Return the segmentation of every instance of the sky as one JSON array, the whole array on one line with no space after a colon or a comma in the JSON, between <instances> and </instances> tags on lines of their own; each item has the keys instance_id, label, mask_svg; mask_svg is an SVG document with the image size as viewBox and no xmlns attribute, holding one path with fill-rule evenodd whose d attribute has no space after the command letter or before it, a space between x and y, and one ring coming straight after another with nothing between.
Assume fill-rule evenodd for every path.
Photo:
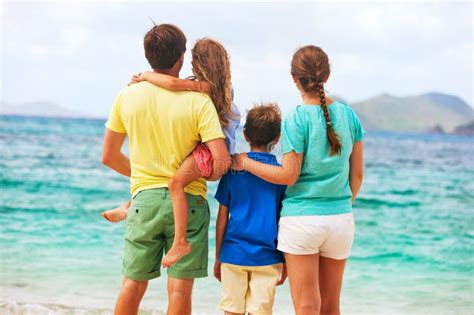
<instances>
[{"instance_id":1,"label":"sky","mask_svg":"<svg viewBox=\"0 0 474 315\"><path fill-rule=\"evenodd\" d=\"M285 114L301 100L289 74L291 58L297 48L309 44L321 46L329 55L332 73L326 87L329 93L343 98L350 103L385 93L401 96L411 96L433 91L457 95L473 106L473 4L469 1L443 1L387 2L383 1L315 2L202 2L76 1L13 1L3 0L1 6L1 102L15 105L40 101L52 102L90 116L105 117L117 92L127 84L132 74L149 69L143 50L143 36L152 26L152 22L177 24L185 33L188 40L185 64L180 76L185 77L191 74L190 50L197 39L209 36L221 41L231 56L232 79L235 92L235 102L242 109L250 108L254 102L277 101Z\"/></svg>"}]
</instances>

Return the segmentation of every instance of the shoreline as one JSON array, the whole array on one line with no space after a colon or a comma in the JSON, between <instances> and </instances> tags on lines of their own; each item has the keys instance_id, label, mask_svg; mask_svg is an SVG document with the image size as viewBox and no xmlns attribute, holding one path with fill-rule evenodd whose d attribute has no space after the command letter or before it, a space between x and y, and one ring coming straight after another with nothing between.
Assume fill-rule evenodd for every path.
<instances>
[{"instance_id":1,"label":"shoreline","mask_svg":"<svg viewBox=\"0 0 474 315\"><path fill-rule=\"evenodd\" d=\"M62 304L40 303L9 302L2 302L0 304L0 313L4 315L29 314L46 314L50 315L61 314L87 314L106 315L113 314L113 308L104 308L82 307L75 307ZM144 307L145 308L140 308L140 315L165 315L165 312Z\"/></svg>"}]
</instances>

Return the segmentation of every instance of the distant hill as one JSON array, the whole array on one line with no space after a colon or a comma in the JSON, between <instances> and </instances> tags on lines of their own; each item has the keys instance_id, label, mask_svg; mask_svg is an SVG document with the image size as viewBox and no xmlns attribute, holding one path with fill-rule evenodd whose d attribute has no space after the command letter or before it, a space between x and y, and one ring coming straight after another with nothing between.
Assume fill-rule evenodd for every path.
<instances>
[{"instance_id":1,"label":"distant hill","mask_svg":"<svg viewBox=\"0 0 474 315\"><path fill-rule=\"evenodd\" d=\"M360 102L354 103L352 106L360 118L366 129L371 130L376 130L406 132L429 132L433 130L450 132L454 131L456 127L466 124L474 119L474 111L472 107L456 96L438 93L429 93L418 96L402 97L398 97L387 94L380 95Z\"/></svg>"},{"instance_id":2,"label":"distant hill","mask_svg":"<svg viewBox=\"0 0 474 315\"><path fill-rule=\"evenodd\" d=\"M474 136L474 120L469 123L461 126L458 126L454 131L455 134L463 135L467 135Z\"/></svg>"},{"instance_id":3,"label":"distant hill","mask_svg":"<svg viewBox=\"0 0 474 315\"><path fill-rule=\"evenodd\" d=\"M450 133L473 135L474 111L468 104L458 97L440 93L428 93L418 96L398 97L387 94L376 96L360 102L350 103L362 122L366 130L405 132ZM90 116L61 106L51 102L35 102L21 105L13 105L5 103L0 103L0 115L13 115L76 118L95 118ZM334 99L345 101L344 98L333 95Z\"/></svg>"},{"instance_id":4,"label":"distant hill","mask_svg":"<svg viewBox=\"0 0 474 315\"><path fill-rule=\"evenodd\" d=\"M50 102L36 102L19 105L15 105L4 103L0 104L0 115L15 115L28 116L51 117L64 117L77 118L75 117L87 118L88 116L82 113L71 110Z\"/></svg>"}]
</instances>

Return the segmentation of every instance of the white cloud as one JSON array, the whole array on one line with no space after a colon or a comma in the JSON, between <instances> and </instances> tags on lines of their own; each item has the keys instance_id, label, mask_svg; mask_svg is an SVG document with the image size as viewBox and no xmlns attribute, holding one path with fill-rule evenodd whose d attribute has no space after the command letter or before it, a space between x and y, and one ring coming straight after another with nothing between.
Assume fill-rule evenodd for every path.
<instances>
[{"instance_id":1,"label":"white cloud","mask_svg":"<svg viewBox=\"0 0 474 315\"><path fill-rule=\"evenodd\" d=\"M51 100L64 106L105 115L116 91L128 81L130 74L148 68L143 55L142 40L144 32L151 26L150 17L158 23L172 22L182 27L188 37L189 49L196 39L209 35L223 42L231 54L233 78L237 100L242 108L249 107L255 100L277 100L286 110L300 101L288 72L291 56L297 47L310 43L322 46L329 53L333 73L327 87L330 91L352 101L385 92L401 95L422 93L431 89L456 94L472 103L473 40L472 31L472 4L459 2L413 3L378 2L252 3L237 2L223 3L182 3L178 4L142 2L25 2L15 3L6 1L2 5L2 54L3 100L15 103L42 100ZM183 75L191 74L188 53Z\"/></svg>"}]
</instances>

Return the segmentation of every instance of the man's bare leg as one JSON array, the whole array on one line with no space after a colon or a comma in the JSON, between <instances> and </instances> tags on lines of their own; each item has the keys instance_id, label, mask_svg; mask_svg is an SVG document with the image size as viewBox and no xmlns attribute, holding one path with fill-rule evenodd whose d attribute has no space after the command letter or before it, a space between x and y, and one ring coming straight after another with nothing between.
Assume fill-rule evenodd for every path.
<instances>
[{"instance_id":1,"label":"man's bare leg","mask_svg":"<svg viewBox=\"0 0 474 315\"><path fill-rule=\"evenodd\" d=\"M124 220L127 218L128 210L131 204L131 201L129 201L116 208L109 210L105 211L100 215L110 222L119 222Z\"/></svg>"},{"instance_id":2,"label":"man's bare leg","mask_svg":"<svg viewBox=\"0 0 474 315\"><path fill-rule=\"evenodd\" d=\"M191 155L185 160L176 173L171 179L168 185L173 205L173 211L175 227L175 232L172 246L163 259L162 263L163 267L168 267L175 263L183 257L191 252L191 246L186 238L186 234L188 218L188 203L184 189L187 185L201 177L200 173L194 158Z\"/></svg>"},{"instance_id":3,"label":"man's bare leg","mask_svg":"<svg viewBox=\"0 0 474 315\"><path fill-rule=\"evenodd\" d=\"M192 308L192 291L194 279L179 279L171 277L168 277L168 308L167 315L190 315Z\"/></svg>"},{"instance_id":4,"label":"man's bare leg","mask_svg":"<svg viewBox=\"0 0 474 315\"><path fill-rule=\"evenodd\" d=\"M143 297L148 285L148 281L137 281L125 278L124 278L121 290L118 299L116 303L114 314L117 315L134 315L138 314L138 311L141 300Z\"/></svg>"}]
</instances>

